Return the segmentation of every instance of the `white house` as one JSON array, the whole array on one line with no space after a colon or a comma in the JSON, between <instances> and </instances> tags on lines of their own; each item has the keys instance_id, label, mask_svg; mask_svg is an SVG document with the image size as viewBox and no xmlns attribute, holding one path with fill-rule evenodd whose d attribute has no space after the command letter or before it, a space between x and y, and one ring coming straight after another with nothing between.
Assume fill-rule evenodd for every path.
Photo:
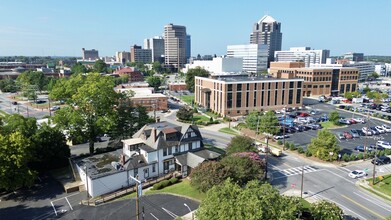
<instances>
[{"instance_id":1,"label":"white house","mask_svg":"<svg viewBox=\"0 0 391 220\"><path fill-rule=\"evenodd\" d=\"M123 140L123 149L103 154L96 155L76 161L77 167L80 177L89 193L93 197L112 192L116 190L134 185L135 183L129 176L138 176L139 180L143 181L176 171L186 176L190 173L191 169L206 160L215 160L221 155L203 148L202 137L197 125L191 125L179 126L164 121L146 125L135 134L132 139Z\"/></svg>"}]
</instances>

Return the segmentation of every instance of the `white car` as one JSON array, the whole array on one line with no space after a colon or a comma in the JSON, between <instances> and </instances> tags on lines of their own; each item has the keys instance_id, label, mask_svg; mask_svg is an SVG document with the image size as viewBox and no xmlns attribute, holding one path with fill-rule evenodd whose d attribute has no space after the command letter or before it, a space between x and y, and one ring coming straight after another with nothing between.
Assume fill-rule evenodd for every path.
<instances>
[{"instance_id":1,"label":"white car","mask_svg":"<svg viewBox=\"0 0 391 220\"><path fill-rule=\"evenodd\" d=\"M376 126L375 129L381 134L385 133L386 131L380 126Z\"/></svg>"},{"instance_id":2,"label":"white car","mask_svg":"<svg viewBox=\"0 0 391 220\"><path fill-rule=\"evenodd\" d=\"M367 127L363 127L362 130L362 132L368 136L371 136L372 134L371 129L370 131Z\"/></svg>"},{"instance_id":3,"label":"white car","mask_svg":"<svg viewBox=\"0 0 391 220\"><path fill-rule=\"evenodd\" d=\"M377 141L376 145L384 148L391 149L391 143L390 143L386 141Z\"/></svg>"},{"instance_id":4,"label":"white car","mask_svg":"<svg viewBox=\"0 0 391 220\"><path fill-rule=\"evenodd\" d=\"M350 177L355 179L358 178L362 177L367 176L367 173L365 171L361 170L355 170L351 172L347 175Z\"/></svg>"},{"instance_id":5,"label":"white car","mask_svg":"<svg viewBox=\"0 0 391 220\"><path fill-rule=\"evenodd\" d=\"M387 126L389 125L383 124L381 127L387 132L391 132L391 127Z\"/></svg>"},{"instance_id":6,"label":"white car","mask_svg":"<svg viewBox=\"0 0 391 220\"><path fill-rule=\"evenodd\" d=\"M61 108L59 107L61 106L54 106L50 108L50 111L55 111Z\"/></svg>"},{"instance_id":7,"label":"white car","mask_svg":"<svg viewBox=\"0 0 391 220\"><path fill-rule=\"evenodd\" d=\"M352 118L352 120L353 120L357 123L365 123L365 120L362 118Z\"/></svg>"}]
</instances>

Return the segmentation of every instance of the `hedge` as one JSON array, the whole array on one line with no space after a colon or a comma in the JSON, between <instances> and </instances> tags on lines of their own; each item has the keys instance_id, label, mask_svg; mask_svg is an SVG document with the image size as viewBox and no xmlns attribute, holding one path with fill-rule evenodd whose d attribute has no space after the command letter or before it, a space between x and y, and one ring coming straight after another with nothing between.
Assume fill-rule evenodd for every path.
<instances>
[{"instance_id":1,"label":"hedge","mask_svg":"<svg viewBox=\"0 0 391 220\"><path fill-rule=\"evenodd\" d=\"M159 190L171 185L172 185L179 182L179 179L172 177L174 178L172 178L168 180L164 180L158 183L154 184L152 190Z\"/></svg>"}]
</instances>

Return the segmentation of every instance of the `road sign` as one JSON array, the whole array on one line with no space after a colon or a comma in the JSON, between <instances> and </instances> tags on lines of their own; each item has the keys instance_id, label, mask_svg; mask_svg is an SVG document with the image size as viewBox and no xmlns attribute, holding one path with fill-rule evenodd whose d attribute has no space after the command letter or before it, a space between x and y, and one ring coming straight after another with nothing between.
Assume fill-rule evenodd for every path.
<instances>
[{"instance_id":1,"label":"road sign","mask_svg":"<svg viewBox=\"0 0 391 220\"><path fill-rule=\"evenodd\" d=\"M292 183L291 186L291 188L295 188L296 186L296 184Z\"/></svg>"}]
</instances>

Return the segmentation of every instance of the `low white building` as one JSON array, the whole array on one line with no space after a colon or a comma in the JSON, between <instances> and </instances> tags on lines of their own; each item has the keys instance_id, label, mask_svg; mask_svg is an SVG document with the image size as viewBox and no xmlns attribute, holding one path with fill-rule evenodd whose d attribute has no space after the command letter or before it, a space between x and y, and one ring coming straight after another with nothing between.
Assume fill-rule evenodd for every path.
<instances>
[{"instance_id":1,"label":"low white building","mask_svg":"<svg viewBox=\"0 0 391 220\"><path fill-rule=\"evenodd\" d=\"M193 125L178 126L167 122L159 122L146 125L135 134L132 139L123 140L123 149L112 152L96 155L82 159L76 162L79 175L90 195L95 197L134 185L135 183L130 177L138 176L140 181L156 178L165 174L176 171L186 176L199 164L206 160L212 160L216 159L221 155L203 148L202 136L197 126Z\"/></svg>"},{"instance_id":2,"label":"low white building","mask_svg":"<svg viewBox=\"0 0 391 220\"><path fill-rule=\"evenodd\" d=\"M274 54L274 61L277 62L294 62L301 61L305 63L305 67L309 67L311 63L312 64L324 64L326 63L326 59L330 57L330 51L328 50L314 50L309 47L292 47L287 51L275 51Z\"/></svg>"},{"instance_id":3,"label":"low white building","mask_svg":"<svg viewBox=\"0 0 391 220\"><path fill-rule=\"evenodd\" d=\"M186 64L186 66L183 70L186 74L189 69L193 69L197 67L200 67L208 71L212 74L217 73L242 72L243 68L243 58L225 57L216 57L211 60L195 60L190 64Z\"/></svg>"}]
</instances>

